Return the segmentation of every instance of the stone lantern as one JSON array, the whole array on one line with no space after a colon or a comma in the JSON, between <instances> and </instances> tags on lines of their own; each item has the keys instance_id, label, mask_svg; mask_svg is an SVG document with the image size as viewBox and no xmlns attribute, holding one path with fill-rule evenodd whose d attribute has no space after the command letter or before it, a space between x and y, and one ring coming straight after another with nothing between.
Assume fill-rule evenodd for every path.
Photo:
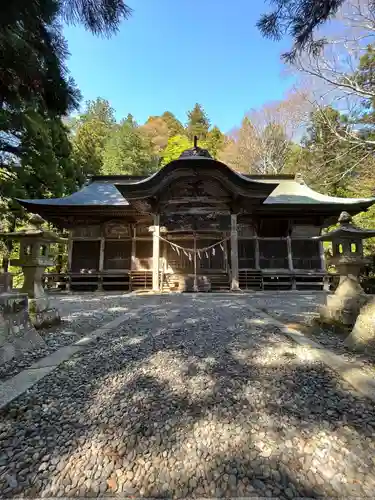
<instances>
[{"instance_id":1,"label":"stone lantern","mask_svg":"<svg viewBox=\"0 0 375 500\"><path fill-rule=\"evenodd\" d=\"M50 307L48 297L44 291L42 280L46 267L53 265L53 260L50 256L50 243L65 243L67 239L61 238L52 232L42 229L43 219L37 215L33 215L30 220L30 226L22 230L11 233L3 233L4 238L20 242L19 258L10 260L11 265L17 266L21 266L24 276L24 283L20 292L27 293L29 300L29 313L31 321L36 328L41 328L51 326L60 322L61 318L57 310Z\"/></svg>"},{"instance_id":2,"label":"stone lantern","mask_svg":"<svg viewBox=\"0 0 375 500\"><path fill-rule=\"evenodd\" d=\"M363 254L363 240L370 237L375 237L375 230L371 230L363 229L353 225L351 216L346 212L342 212L338 220L340 227L328 233L314 238L313 239L321 241L328 241L332 242L332 256L328 262L335 266L340 276L339 284L334 294L327 297L326 305L321 310L321 318L328 321L338 323L345 326L352 326L355 322L361 308L369 299L366 295L359 282L360 271L368 261Z\"/></svg>"}]
</instances>

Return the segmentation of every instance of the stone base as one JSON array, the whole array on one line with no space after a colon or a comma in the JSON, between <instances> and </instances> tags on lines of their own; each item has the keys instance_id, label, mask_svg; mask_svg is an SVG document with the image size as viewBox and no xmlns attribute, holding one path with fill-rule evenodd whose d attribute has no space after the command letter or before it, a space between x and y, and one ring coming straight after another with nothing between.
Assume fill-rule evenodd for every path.
<instances>
[{"instance_id":1,"label":"stone base","mask_svg":"<svg viewBox=\"0 0 375 500\"><path fill-rule=\"evenodd\" d=\"M36 329L48 328L58 324L62 321L59 313L57 309L49 308L42 311L34 312L29 312L31 322Z\"/></svg>"},{"instance_id":2,"label":"stone base","mask_svg":"<svg viewBox=\"0 0 375 500\"><path fill-rule=\"evenodd\" d=\"M16 293L5 293L0 295L0 366L14 358L19 356L23 353L39 347L47 346L42 338L33 327L29 320L28 309L28 300L27 295Z\"/></svg>"},{"instance_id":3,"label":"stone base","mask_svg":"<svg viewBox=\"0 0 375 500\"><path fill-rule=\"evenodd\" d=\"M184 280L184 285L183 292L210 292L211 290L211 283L207 277L208 276L197 276L196 279L197 286L197 290L194 290L194 277L192 276L187 276Z\"/></svg>"},{"instance_id":4,"label":"stone base","mask_svg":"<svg viewBox=\"0 0 375 500\"><path fill-rule=\"evenodd\" d=\"M354 350L359 351L375 352L375 299L373 299L362 308L352 331L345 341L345 345L346 345Z\"/></svg>"},{"instance_id":5,"label":"stone base","mask_svg":"<svg viewBox=\"0 0 375 500\"><path fill-rule=\"evenodd\" d=\"M365 293L356 279L349 277L341 281L334 294L326 297L326 304L320 308L320 317L321 321L346 326L353 326L359 314L360 310L368 301L368 297Z\"/></svg>"},{"instance_id":6,"label":"stone base","mask_svg":"<svg viewBox=\"0 0 375 500\"><path fill-rule=\"evenodd\" d=\"M48 328L61 322L61 318L59 312L54 308L49 307L49 300L48 296L44 296L37 298L29 298L29 314L30 320L33 325L36 329Z\"/></svg>"}]
</instances>

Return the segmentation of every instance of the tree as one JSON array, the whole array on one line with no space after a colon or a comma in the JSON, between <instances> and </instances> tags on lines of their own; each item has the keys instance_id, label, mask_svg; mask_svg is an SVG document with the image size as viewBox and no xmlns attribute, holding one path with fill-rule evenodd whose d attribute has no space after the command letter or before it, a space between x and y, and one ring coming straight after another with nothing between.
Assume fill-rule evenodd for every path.
<instances>
[{"instance_id":1,"label":"tree","mask_svg":"<svg viewBox=\"0 0 375 500\"><path fill-rule=\"evenodd\" d=\"M331 195L340 196L344 195L350 184L357 176L360 169L360 161L361 155L357 149L339 140L319 111L316 111L311 114L311 118L305 135L302 140L303 152L300 159L299 168L302 172L308 183ZM342 128L346 127L345 117L336 110L328 106L325 110L325 115L328 116L331 124L335 123L335 130L339 135Z\"/></svg>"},{"instance_id":2,"label":"tree","mask_svg":"<svg viewBox=\"0 0 375 500\"><path fill-rule=\"evenodd\" d=\"M194 107L191 111L188 111L187 135L190 140L193 140L194 136L196 136L201 140L206 140L210 126L209 120L201 105L196 103Z\"/></svg>"},{"instance_id":3,"label":"tree","mask_svg":"<svg viewBox=\"0 0 375 500\"><path fill-rule=\"evenodd\" d=\"M240 128L231 133L231 140L226 145L220 157L236 170L246 172L260 174L278 174L285 168L293 139L299 129L305 123L307 112L306 101L303 95L291 93L283 100L266 104L258 109L254 109L247 113L243 120Z\"/></svg>"},{"instance_id":4,"label":"tree","mask_svg":"<svg viewBox=\"0 0 375 500\"><path fill-rule=\"evenodd\" d=\"M242 121L241 126L233 131L224 143L224 147L219 155L219 159L235 170L244 173L248 173L253 172L254 166L258 156L256 148L256 132L249 118L245 116Z\"/></svg>"},{"instance_id":5,"label":"tree","mask_svg":"<svg viewBox=\"0 0 375 500\"><path fill-rule=\"evenodd\" d=\"M224 135L217 126L215 126L208 132L206 142L206 147L210 153L213 157L213 158L217 158L220 152L224 145L225 136Z\"/></svg>"},{"instance_id":6,"label":"tree","mask_svg":"<svg viewBox=\"0 0 375 500\"><path fill-rule=\"evenodd\" d=\"M160 156L162 155L162 153L168 142L169 132L168 127L165 121L160 117L154 116L156 117L150 117L144 125L140 127L140 132L145 134L148 137L152 144L155 155Z\"/></svg>"},{"instance_id":7,"label":"tree","mask_svg":"<svg viewBox=\"0 0 375 500\"><path fill-rule=\"evenodd\" d=\"M171 137L168 141L168 143L165 149L163 154L162 165L163 166L169 163L174 160L178 159L182 152L191 147L191 142L186 136L178 135L177 136Z\"/></svg>"},{"instance_id":8,"label":"tree","mask_svg":"<svg viewBox=\"0 0 375 500\"><path fill-rule=\"evenodd\" d=\"M115 126L114 112L108 101L98 97L95 101L87 101L85 111L76 119L72 132L72 139L74 158L81 171L83 177L98 174L102 171L103 165L103 155L106 143L108 141Z\"/></svg>"},{"instance_id":9,"label":"tree","mask_svg":"<svg viewBox=\"0 0 375 500\"><path fill-rule=\"evenodd\" d=\"M336 134L338 139L358 146L366 157L375 146L375 142L373 134L374 124L372 120L372 111L375 100L375 62L373 46L367 42L373 41L375 30L375 12L372 7L360 1L353 0L347 3L340 12L339 23L340 29L326 38L319 55L311 54L300 54L294 58L292 68L297 70L303 84L308 85L310 92L309 99L312 105L321 115L332 132ZM331 116L326 114L327 105L343 110L346 116L346 126L337 131L335 127L335 122L330 121Z\"/></svg>"},{"instance_id":10,"label":"tree","mask_svg":"<svg viewBox=\"0 0 375 500\"><path fill-rule=\"evenodd\" d=\"M184 128L180 121L176 118L174 114L168 111L166 111L160 116L167 125L168 129L168 138L178 135L183 135L184 133ZM150 117L153 118L155 117Z\"/></svg>"},{"instance_id":11,"label":"tree","mask_svg":"<svg viewBox=\"0 0 375 500\"><path fill-rule=\"evenodd\" d=\"M290 61L299 53L305 49L311 52L317 53L322 45L322 40L314 40L313 35L315 30L328 20L333 18L345 1L342 0L270 0L275 6L274 11L261 17L257 25L263 35L272 39L279 40L286 34L292 37L294 44L291 51L283 55Z\"/></svg>"},{"instance_id":12,"label":"tree","mask_svg":"<svg viewBox=\"0 0 375 500\"><path fill-rule=\"evenodd\" d=\"M0 98L2 104L14 106L26 101L29 105L36 102L50 112L62 115L78 105L77 95L73 83L68 77L65 65L67 48L58 22L63 19L71 23L81 23L93 33L109 35L116 31L122 19L130 16L130 10L122 0L56 0L14 0L10 2L3 2L0 11Z\"/></svg>"},{"instance_id":13,"label":"tree","mask_svg":"<svg viewBox=\"0 0 375 500\"><path fill-rule=\"evenodd\" d=\"M129 121L125 120L119 125L115 127L106 143L103 155L103 162L102 173L106 175L114 175L123 174L142 175L149 174L155 171L158 166L158 159L153 153L151 141L140 132L138 128L133 126Z\"/></svg>"}]
</instances>

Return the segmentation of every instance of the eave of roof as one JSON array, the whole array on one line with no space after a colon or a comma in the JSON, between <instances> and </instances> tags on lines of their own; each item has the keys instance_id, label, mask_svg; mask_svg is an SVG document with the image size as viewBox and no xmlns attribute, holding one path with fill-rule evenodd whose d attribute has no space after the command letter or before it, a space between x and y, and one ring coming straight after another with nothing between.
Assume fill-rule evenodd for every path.
<instances>
[{"instance_id":1,"label":"eave of roof","mask_svg":"<svg viewBox=\"0 0 375 500\"><path fill-rule=\"evenodd\" d=\"M262 204L266 205L338 205L343 206L347 205L371 204L375 203L375 197L369 198L353 198L333 197L319 193L308 187L306 184L302 184L292 180L286 180L281 182L271 194L267 198Z\"/></svg>"},{"instance_id":2,"label":"eave of roof","mask_svg":"<svg viewBox=\"0 0 375 500\"><path fill-rule=\"evenodd\" d=\"M18 202L26 207L38 205L60 207L73 206L71 207L92 206L96 207L100 206L119 207L124 207L129 206L129 202L123 197L111 181L101 180L103 181L95 181L83 187L78 191L69 196L60 198L54 198L34 200L27 199L25 200L17 199Z\"/></svg>"}]
</instances>

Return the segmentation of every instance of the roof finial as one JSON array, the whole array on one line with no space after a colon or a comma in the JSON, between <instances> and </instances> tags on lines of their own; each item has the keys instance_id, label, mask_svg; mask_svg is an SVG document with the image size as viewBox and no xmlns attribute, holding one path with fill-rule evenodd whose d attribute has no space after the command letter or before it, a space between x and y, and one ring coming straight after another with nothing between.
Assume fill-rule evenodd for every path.
<instances>
[{"instance_id":1,"label":"roof finial","mask_svg":"<svg viewBox=\"0 0 375 500\"><path fill-rule=\"evenodd\" d=\"M194 148L197 148L198 142L198 138L195 134L194 139Z\"/></svg>"}]
</instances>

